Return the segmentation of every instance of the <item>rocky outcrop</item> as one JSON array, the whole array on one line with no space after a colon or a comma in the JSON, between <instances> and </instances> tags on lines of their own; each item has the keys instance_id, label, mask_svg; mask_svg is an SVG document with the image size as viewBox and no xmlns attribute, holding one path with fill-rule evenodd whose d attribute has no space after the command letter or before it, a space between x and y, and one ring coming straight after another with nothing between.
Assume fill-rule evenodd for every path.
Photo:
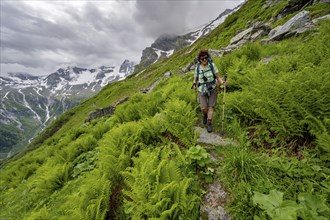
<instances>
[{"instance_id":1,"label":"rocky outcrop","mask_svg":"<svg viewBox=\"0 0 330 220\"><path fill-rule=\"evenodd\" d=\"M295 36L305 32L308 31L314 30L316 28L315 23L316 23L322 20L330 19L330 15L328 15L318 18L311 20L310 12L308 11L302 11L285 23L284 25L278 26L271 30L269 34L267 39L263 40L262 43L266 43L283 40L292 36Z\"/></svg>"},{"instance_id":2,"label":"rocky outcrop","mask_svg":"<svg viewBox=\"0 0 330 220\"><path fill-rule=\"evenodd\" d=\"M177 42L178 37L179 36L175 35L164 34L157 38L155 42L151 45L152 48L156 48L160 50L167 51L174 49L176 45L176 40Z\"/></svg>"},{"instance_id":3,"label":"rocky outcrop","mask_svg":"<svg viewBox=\"0 0 330 220\"><path fill-rule=\"evenodd\" d=\"M310 23L310 12L306 11L302 11L288 21L282 26L277 26L276 28L272 29L268 36L268 41L272 41L281 40L287 37L287 36L291 36L295 34L296 31L297 33L300 29L308 27L308 28L313 29L314 27L315 26Z\"/></svg>"},{"instance_id":4,"label":"rocky outcrop","mask_svg":"<svg viewBox=\"0 0 330 220\"><path fill-rule=\"evenodd\" d=\"M190 71L196 68L196 66L195 62L192 62L188 64L180 70L183 70L181 71L185 73Z\"/></svg>"},{"instance_id":5,"label":"rocky outcrop","mask_svg":"<svg viewBox=\"0 0 330 220\"><path fill-rule=\"evenodd\" d=\"M142 69L152 64L158 59L158 55L157 54L152 47L147 47L142 51L142 55L141 60L138 66L138 69Z\"/></svg>"},{"instance_id":6,"label":"rocky outcrop","mask_svg":"<svg viewBox=\"0 0 330 220\"><path fill-rule=\"evenodd\" d=\"M233 45L242 45L246 43L247 42L253 42L262 37L267 35L270 30L270 26L261 22L257 22L253 24L249 27L249 28L239 33L230 40L230 44Z\"/></svg>"},{"instance_id":7,"label":"rocky outcrop","mask_svg":"<svg viewBox=\"0 0 330 220\"><path fill-rule=\"evenodd\" d=\"M99 109L97 109L93 111L89 114L89 117L85 119L85 122L90 122L90 121L95 119L98 118L109 115L112 115L114 113L115 109L115 107L114 106L110 106L105 108Z\"/></svg>"},{"instance_id":8,"label":"rocky outcrop","mask_svg":"<svg viewBox=\"0 0 330 220\"><path fill-rule=\"evenodd\" d=\"M254 22L256 23L251 23L247 29L240 32L236 35L230 40L230 44L226 47L220 50L208 50L213 52L213 56L217 56L222 57L222 56L231 52L239 48L245 44L249 42L254 42L259 39L267 35L271 29L269 24L265 24L261 22Z\"/></svg>"},{"instance_id":9,"label":"rocky outcrop","mask_svg":"<svg viewBox=\"0 0 330 220\"><path fill-rule=\"evenodd\" d=\"M135 66L134 62L130 62L130 61L126 59L121 65L119 71L119 73L126 73L124 74L129 75L133 73L134 71L134 64Z\"/></svg>"},{"instance_id":10,"label":"rocky outcrop","mask_svg":"<svg viewBox=\"0 0 330 220\"><path fill-rule=\"evenodd\" d=\"M172 75L173 74L169 71L170 72L166 72L163 77L164 77L164 79L170 78Z\"/></svg>"},{"instance_id":11,"label":"rocky outcrop","mask_svg":"<svg viewBox=\"0 0 330 220\"><path fill-rule=\"evenodd\" d=\"M85 122L90 122L90 121L95 119L98 118L105 116L109 116L113 115L117 106L127 101L128 101L129 98L127 96L126 98L121 100L118 102L113 106L109 106L101 109L97 109L89 113L89 115L85 120Z\"/></svg>"}]
</instances>

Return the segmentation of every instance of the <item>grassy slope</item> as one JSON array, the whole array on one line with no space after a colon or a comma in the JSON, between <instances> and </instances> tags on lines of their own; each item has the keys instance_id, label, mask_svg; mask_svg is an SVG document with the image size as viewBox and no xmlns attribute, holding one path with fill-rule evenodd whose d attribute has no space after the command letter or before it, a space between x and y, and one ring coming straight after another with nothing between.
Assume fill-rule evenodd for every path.
<instances>
[{"instance_id":1,"label":"grassy slope","mask_svg":"<svg viewBox=\"0 0 330 220\"><path fill-rule=\"evenodd\" d=\"M195 136L191 129L197 117L195 97L190 88L192 74L176 74L177 70L191 62L200 48L223 48L237 32L245 28L249 20L267 20L276 15L285 5L287 1L261 12L262 1L249 1L240 11L232 15L212 33L190 47L179 51L169 58L147 68L141 75L108 85L97 95L71 110L55 121L23 152L5 163L1 171L1 217L39 219L96 219L129 216L138 219L144 217L165 217L177 219L181 216L196 218L201 191L193 162L186 154L186 150L195 145ZM236 219L247 219L257 216L263 218L276 216L276 210L294 217L326 216L329 212L329 171L328 150L329 136L329 70L329 22L323 22L319 32L314 32L275 44L261 46L258 42L248 45L243 48L215 61L221 71L228 74L230 87L226 103L226 131L240 142L240 147L229 149L218 147L218 151L223 157L221 178L232 195L228 209ZM128 96L130 100L117 108L114 117L97 119L87 126L82 126L90 111L111 105ZM267 194L275 189L275 195L284 194L285 203L279 202L278 206L267 206ZM328 5L317 4L309 8L315 17L329 11ZM152 93L147 95L138 94L140 89L149 86L160 77L160 83ZM214 119L215 130L220 130L220 104ZM161 79L163 74L171 70L175 76L169 80ZM310 207L314 200L321 201L318 207ZM260 61L266 57L273 59L267 64ZM205 168L197 167L200 172ZM279 23L289 18L285 17Z\"/></svg>"}]
</instances>

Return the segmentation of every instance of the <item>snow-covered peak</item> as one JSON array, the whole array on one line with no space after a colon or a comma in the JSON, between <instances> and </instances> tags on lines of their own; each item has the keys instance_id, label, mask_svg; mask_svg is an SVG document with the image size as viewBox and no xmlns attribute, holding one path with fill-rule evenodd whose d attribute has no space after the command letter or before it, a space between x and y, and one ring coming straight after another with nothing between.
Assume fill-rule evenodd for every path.
<instances>
[{"instance_id":1,"label":"snow-covered peak","mask_svg":"<svg viewBox=\"0 0 330 220\"><path fill-rule=\"evenodd\" d=\"M134 63L127 60L125 60L121 67L109 66L101 66L97 68L93 69L82 68L74 66L68 66L64 68L60 68L54 72L46 76L34 76L28 73L9 73L7 77L0 77L0 86L15 89L40 86L54 91L52 93L61 90L65 90L66 88L70 88L70 86L78 86L91 87L94 91L96 84L100 88L108 84L108 83L124 79L125 78L134 71ZM126 67L122 67L124 63L127 64Z\"/></svg>"}]
</instances>

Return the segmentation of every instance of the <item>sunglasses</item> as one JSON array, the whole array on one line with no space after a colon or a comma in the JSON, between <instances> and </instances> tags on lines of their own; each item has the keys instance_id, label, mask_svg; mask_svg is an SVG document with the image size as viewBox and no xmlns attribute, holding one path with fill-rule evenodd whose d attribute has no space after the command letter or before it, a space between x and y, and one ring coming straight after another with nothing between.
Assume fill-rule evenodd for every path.
<instances>
[{"instance_id":1,"label":"sunglasses","mask_svg":"<svg viewBox=\"0 0 330 220\"><path fill-rule=\"evenodd\" d=\"M206 57L201 57L200 60L203 61L208 59L207 55Z\"/></svg>"}]
</instances>

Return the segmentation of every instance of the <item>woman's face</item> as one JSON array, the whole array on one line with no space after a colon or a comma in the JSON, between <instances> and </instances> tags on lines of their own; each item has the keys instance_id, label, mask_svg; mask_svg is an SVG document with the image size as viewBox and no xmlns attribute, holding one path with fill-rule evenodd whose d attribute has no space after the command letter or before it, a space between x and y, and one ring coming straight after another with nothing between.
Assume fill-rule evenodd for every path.
<instances>
[{"instance_id":1,"label":"woman's face","mask_svg":"<svg viewBox=\"0 0 330 220\"><path fill-rule=\"evenodd\" d=\"M201 56L200 60L202 64L207 64L208 58L208 56L206 55L202 56Z\"/></svg>"}]
</instances>

